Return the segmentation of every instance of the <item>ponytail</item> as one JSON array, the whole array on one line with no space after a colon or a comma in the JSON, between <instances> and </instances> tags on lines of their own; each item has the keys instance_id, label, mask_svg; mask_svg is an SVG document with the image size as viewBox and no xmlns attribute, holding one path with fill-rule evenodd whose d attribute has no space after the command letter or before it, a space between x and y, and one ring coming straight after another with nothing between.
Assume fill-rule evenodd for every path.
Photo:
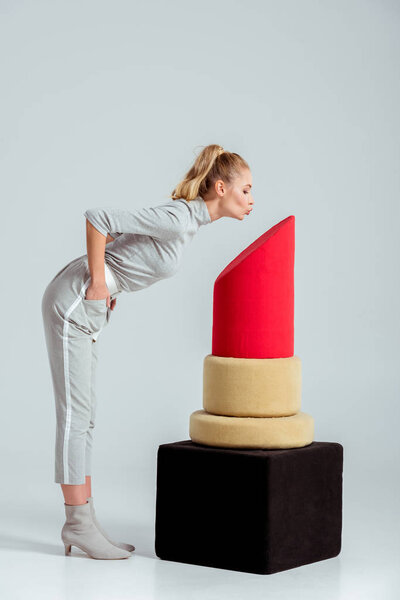
<instances>
[{"instance_id":1,"label":"ponytail","mask_svg":"<svg viewBox=\"0 0 400 600\"><path fill-rule=\"evenodd\" d=\"M220 146L216 144L211 144L204 147L184 177L174 189L170 197L174 200L181 198L189 202L199 196L204 196L219 178L228 184L232 182L234 178L240 175L240 171L246 168L249 169L248 163L238 154L226 151Z\"/></svg>"}]
</instances>

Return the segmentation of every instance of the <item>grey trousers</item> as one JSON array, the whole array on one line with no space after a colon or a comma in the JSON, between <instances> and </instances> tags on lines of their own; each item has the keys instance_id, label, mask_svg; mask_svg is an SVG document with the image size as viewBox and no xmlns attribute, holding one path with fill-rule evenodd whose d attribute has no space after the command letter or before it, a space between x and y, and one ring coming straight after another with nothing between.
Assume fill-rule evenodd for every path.
<instances>
[{"instance_id":1,"label":"grey trousers","mask_svg":"<svg viewBox=\"0 0 400 600\"><path fill-rule=\"evenodd\" d=\"M106 299L96 300L88 300L84 297L91 280L86 254L73 260L57 273L45 289L41 304L46 344L54 392L56 416L55 459L55 482L66 484L85 484L85 475L91 475L91 466L93 442L93 429L95 425L96 403L95 377L98 358L98 337L103 328L109 323L112 311L106 304ZM112 294L110 287L111 299L121 291L114 288Z\"/></svg>"}]
</instances>

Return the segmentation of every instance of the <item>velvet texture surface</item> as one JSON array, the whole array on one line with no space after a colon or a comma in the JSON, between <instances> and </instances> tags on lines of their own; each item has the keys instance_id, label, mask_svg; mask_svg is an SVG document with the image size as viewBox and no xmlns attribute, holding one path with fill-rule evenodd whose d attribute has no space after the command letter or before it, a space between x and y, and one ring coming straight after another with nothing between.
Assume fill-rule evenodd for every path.
<instances>
[{"instance_id":1,"label":"velvet texture surface","mask_svg":"<svg viewBox=\"0 0 400 600\"><path fill-rule=\"evenodd\" d=\"M157 457L155 552L158 557L167 560L259 574L271 574L337 556L341 548L343 447L339 443L315 442L303 448L283 450L236 450L201 446L189 440L159 445Z\"/></svg>"},{"instance_id":2,"label":"velvet texture surface","mask_svg":"<svg viewBox=\"0 0 400 600\"><path fill-rule=\"evenodd\" d=\"M293 356L294 350L294 289L295 217L292 215L273 226L245 249L232 261L228 264L215 280L213 295L212 355L242 358L281 358Z\"/></svg>"},{"instance_id":3,"label":"velvet texture surface","mask_svg":"<svg viewBox=\"0 0 400 600\"><path fill-rule=\"evenodd\" d=\"M215 415L256 417L278 417L294 415L301 409L301 386L302 382L301 361L298 356L270 359L245 359L207 355L203 363L203 409Z\"/></svg>"},{"instance_id":4,"label":"velvet texture surface","mask_svg":"<svg viewBox=\"0 0 400 600\"><path fill-rule=\"evenodd\" d=\"M301 412L291 416L263 418L259 417L230 417L211 414L203 410L197 410L190 415L189 432L190 437L194 442L212 446L236 448L251 448L274 449L302 447L313 442L314 432L314 419L308 414Z\"/></svg>"}]
</instances>

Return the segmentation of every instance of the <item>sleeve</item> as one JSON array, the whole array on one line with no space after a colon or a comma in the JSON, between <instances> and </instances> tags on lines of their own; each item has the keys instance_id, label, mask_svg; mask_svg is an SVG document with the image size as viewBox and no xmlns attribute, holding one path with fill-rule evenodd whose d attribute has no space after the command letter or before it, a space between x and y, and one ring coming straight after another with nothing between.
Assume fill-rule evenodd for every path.
<instances>
[{"instance_id":1,"label":"sleeve","mask_svg":"<svg viewBox=\"0 0 400 600\"><path fill-rule=\"evenodd\" d=\"M108 233L115 238L124 233L131 233L151 236L160 240L170 240L176 238L181 232L185 230L189 216L189 211L181 204L176 201L172 201L165 204L154 207L145 207L134 210L105 207L87 209L83 214L96 229L106 237Z\"/></svg>"}]
</instances>

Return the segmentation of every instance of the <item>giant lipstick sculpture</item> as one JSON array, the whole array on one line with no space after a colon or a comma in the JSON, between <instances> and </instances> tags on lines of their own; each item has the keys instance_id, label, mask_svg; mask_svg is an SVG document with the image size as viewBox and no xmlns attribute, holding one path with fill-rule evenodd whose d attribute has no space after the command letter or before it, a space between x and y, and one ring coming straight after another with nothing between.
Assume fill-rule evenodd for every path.
<instances>
[{"instance_id":1,"label":"giant lipstick sculpture","mask_svg":"<svg viewBox=\"0 0 400 600\"><path fill-rule=\"evenodd\" d=\"M314 421L311 416L301 411L301 362L299 357L293 355L294 343L294 259L295 253L294 216L289 216L262 235L236 257L217 277L214 286L212 353L205 357L203 367L203 410L196 410L190 417L190 437L195 442L213 446L237 448L259 448L270 449L304 447L313 441Z\"/></svg>"},{"instance_id":2,"label":"giant lipstick sculpture","mask_svg":"<svg viewBox=\"0 0 400 600\"><path fill-rule=\"evenodd\" d=\"M294 216L289 216L267 231L244 250L222 270L214 283L212 349L203 362L203 408L190 414L189 439L160 445L158 449L155 536L155 552L159 558L186 563L261 574L270 574L335 557L341 551L343 448L338 442L313 442L314 422L311 416L301 411L301 360L294 353Z\"/></svg>"}]
</instances>

